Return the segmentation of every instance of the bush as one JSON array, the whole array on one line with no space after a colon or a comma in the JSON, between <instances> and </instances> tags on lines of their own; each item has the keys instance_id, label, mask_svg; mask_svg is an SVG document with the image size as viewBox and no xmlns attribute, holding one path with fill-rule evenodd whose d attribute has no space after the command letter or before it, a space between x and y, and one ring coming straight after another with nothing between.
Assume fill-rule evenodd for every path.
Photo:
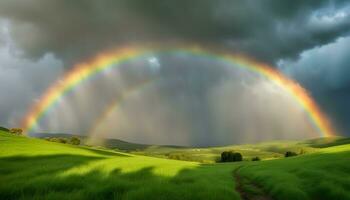
<instances>
[{"instance_id":1,"label":"bush","mask_svg":"<svg viewBox=\"0 0 350 200\"><path fill-rule=\"evenodd\" d=\"M170 153L166 156L170 159L179 160L192 160L191 157L188 156L188 155L180 153Z\"/></svg>"},{"instance_id":2,"label":"bush","mask_svg":"<svg viewBox=\"0 0 350 200\"><path fill-rule=\"evenodd\" d=\"M297 156L297 153L291 151L287 151L285 154L285 157L288 157Z\"/></svg>"},{"instance_id":3,"label":"bush","mask_svg":"<svg viewBox=\"0 0 350 200\"><path fill-rule=\"evenodd\" d=\"M12 128L8 131L12 134L17 135L22 135L23 130L19 128Z\"/></svg>"},{"instance_id":4,"label":"bush","mask_svg":"<svg viewBox=\"0 0 350 200\"><path fill-rule=\"evenodd\" d=\"M225 151L221 153L221 162L231 162L242 161L243 159L242 155L240 153L232 151Z\"/></svg>"},{"instance_id":5,"label":"bush","mask_svg":"<svg viewBox=\"0 0 350 200\"><path fill-rule=\"evenodd\" d=\"M63 138L58 138L58 142L66 144L64 143L67 143L67 139Z\"/></svg>"},{"instance_id":6,"label":"bush","mask_svg":"<svg viewBox=\"0 0 350 200\"><path fill-rule=\"evenodd\" d=\"M259 161L262 160L258 157L254 157L253 156L252 161Z\"/></svg>"},{"instance_id":7,"label":"bush","mask_svg":"<svg viewBox=\"0 0 350 200\"><path fill-rule=\"evenodd\" d=\"M80 145L81 142L79 138L74 136L75 137L71 137L70 140L70 142L69 143L73 145Z\"/></svg>"},{"instance_id":8,"label":"bush","mask_svg":"<svg viewBox=\"0 0 350 200\"><path fill-rule=\"evenodd\" d=\"M63 144L67 143L67 139L63 138L50 137L46 137L48 138L44 138L48 141L52 142L65 143Z\"/></svg>"}]
</instances>

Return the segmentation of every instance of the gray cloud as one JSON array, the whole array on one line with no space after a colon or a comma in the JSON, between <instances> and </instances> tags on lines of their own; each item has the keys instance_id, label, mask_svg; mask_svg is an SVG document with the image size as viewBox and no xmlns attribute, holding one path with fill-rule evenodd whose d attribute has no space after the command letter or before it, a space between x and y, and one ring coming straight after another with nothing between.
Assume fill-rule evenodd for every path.
<instances>
[{"instance_id":1,"label":"gray cloud","mask_svg":"<svg viewBox=\"0 0 350 200\"><path fill-rule=\"evenodd\" d=\"M228 144L250 142L255 142L274 139L296 139L314 137L318 135L304 111L286 91L260 75L246 70L235 67L230 64L201 57L190 59L182 55L160 56L160 63L172 63L172 65L164 65L158 75L158 81L140 90L135 91L110 112L92 133L93 139L107 137L124 139L128 141L154 144L199 145L199 146Z\"/></svg>"},{"instance_id":2,"label":"gray cloud","mask_svg":"<svg viewBox=\"0 0 350 200\"><path fill-rule=\"evenodd\" d=\"M282 2L275 0L260 1L198 0L189 1L185 0L176 1L166 0L157 0L150 2L146 0L137 1L119 0L92 1L38 0L6 0L0 2L0 15L11 20L12 24L11 29L17 45L30 57L39 57L47 52L51 52L70 63L104 50L132 43L181 41L188 42L213 44L249 54L261 60L271 62L284 57L296 57L303 50L328 43L349 32L350 20L349 12L342 16L338 14L347 2L343 1L304 1Z\"/></svg>"},{"instance_id":3,"label":"gray cloud","mask_svg":"<svg viewBox=\"0 0 350 200\"><path fill-rule=\"evenodd\" d=\"M0 26L1 28L0 35L2 35L3 43L0 47L0 89L1 93L0 110L0 124L11 126L18 126L21 120L30 106L40 97L48 85L57 80L59 76L61 76L63 72L63 64L51 54L46 54L44 55L36 61L15 57L19 54L17 49L15 48L7 31L8 31L5 21L0 21Z\"/></svg>"},{"instance_id":4,"label":"gray cloud","mask_svg":"<svg viewBox=\"0 0 350 200\"><path fill-rule=\"evenodd\" d=\"M286 74L295 79L308 89L320 104L323 109L326 110L333 120L333 122L341 133L347 133L350 129L348 121L350 120L350 107L347 105L350 100L350 76L349 78L350 70L349 66L350 60L350 37L344 37L338 39L336 42L319 47L314 48L301 53L300 59L296 61L284 60L279 60L279 68Z\"/></svg>"},{"instance_id":5,"label":"gray cloud","mask_svg":"<svg viewBox=\"0 0 350 200\"><path fill-rule=\"evenodd\" d=\"M109 49L132 44L141 45L149 43L165 44L172 43L191 43L228 49L233 52L242 52L259 60L278 66L280 70L298 81L305 86L344 132L350 129L347 125L348 116L349 84L347 63L349 57L350 5L348 1L334 0L305 1L301 0L290 1L268 0L262 1L244 0L181 0L177 1L169 0L106 0L102 1L86 0L2 0L0 4L0 86L1 92L0 112L9 114L0 116L0 123L12 126L18 125L20 119L36 99L67 70L75 63ZM154 55L159 61L161 65L144 60L135 60L112 72L110 77L102 75L73 93L66 96L60 104L40 122L40 131L61 131L81 133L88 132L96 118L109 104L119 97L124 90L141 80L158 73L163 81L149 94L144 94L142 101L136 105L131 103L120 111L125 120L119 131L126 131L120 136L140 142L145 141L153 143L146 139L152 132L160 142L174 141L179 144L224 144L227 138L242 142L291 136L289 130L295 130L282 120L291 120L298 124L298 133L308 132L311 127L302 123L304 115L299 113L288 100L269 91L269 83L256 77L244 84L250 75L235 75L221 67L212 67L220 65L211 60L188 57ZM269 101L274 102L279 108L270 107L270 114L263 110L264 106L261 102ZM283 116L278 111L284 106L292 107L290 118ZM132 127L127 117L137 118L141 125ZM279 127L263 124L269 120L278 121ZM253 135L260 130L267 133L279 133L279 135ZM162 126L145 127L150 124L156 124L157 120L163 120ZM154 112L154 119L141 120ZM159 110L149 110L157 102ZM153 101L152 96L160 97L160 101ZM233 100L237 105L226 108ZM238 137L238 132L246 134L247 137ZM228 88L235 88L235 92L230 94ZM145 135L135 136L144 129ZM255 121L254 126L246 122L250 120ZM260 102L252 102L254 98L258 98ZM235 130L235 135L228 131ZM220 102L219 106L212 102ZM168 134L162 135L168 129ZM294 135L298 138L303 135Z\"/></svg>"}]
</instances>

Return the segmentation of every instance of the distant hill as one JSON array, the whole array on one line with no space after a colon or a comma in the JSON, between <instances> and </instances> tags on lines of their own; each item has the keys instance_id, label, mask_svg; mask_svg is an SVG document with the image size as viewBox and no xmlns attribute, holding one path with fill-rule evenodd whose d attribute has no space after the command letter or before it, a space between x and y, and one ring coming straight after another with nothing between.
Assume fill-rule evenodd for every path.
<instances>
[{"instance_id":1,"label":"distant hill","mask_svg":"<svg viewBox=\"0 0 350 200\"><path fill-rule=\"evenodd\" d=\"M350 144L340 145L336 144L350 141L345 138L328 138L300 141L277 141L254 144L235 145L222 147L194 148L175 148L163 146L150 146L143 150L135 153L148 155L165 156L173 160L144 156L96 147L70 145L10 134L0 130L0 199L63 199L68 196L73 199L179 199L183 200L206 199L233 199L237 200L247 196L252 199L350 199L350 168L349 164L350 150ZM220 155L223 150L233 150L242 153L245 162L212 164L205 164L194 162L177 161L173 159L184 159L204 161ZM301 148L307 153L285 159L282 153L290 150L298 153ZM52 136L61 137L72 137L68 134L36 134L42 137ZM335 145L331 147L321 148L311 147L315 145ZM250 159L255 156L259 156L262 161L254 162ZM128 147L137 145L122 141ZM110 145L120 145L119 142Z\"/></svg>"},{"instance_id":2,"label":"distant hill","mask_svg":"<svg viewBox=\"0 0 350 200\"><path fill-rule=\"evenodd\" d=\"M143 150L152 146L155 146L153 145L142 144L127 142L122 140L116 139L106 139L103 146L107 148L113 149L117 149L125 151L138 151ZM32 137L41 138L52 137L56 137L69 138L74 136L79 137L82 141L83 144L86 144L87 138L86 136L77 135L64 133L31 133L30 136ZM176 146L168 146L171 147L176 148Z\"/></svg>"},{"instance_id":3,"label":"distant hill","mask_svg":"<svg viewBox=\"0 0 350 200\"><path fill-rule=\"evenodd\" d=\"M1 127L0 125L0 130L2 131L9 132L9 129L4 127Z\"/></svg>"},{"instance_id":4,"label":"distant hill","mask_svg":"<svg viewBox=\"0 0 350 200\"><path fill-rule=\"evenodd\" d=\"M302 152L307 154L317 152L322 148L346 144L350 144L350 138L338 137L330 137L328 138L321 138L297 141L272 141L253 144L231 145L227 146L207 147L197 148L199 147L186 147L167 145L151 145L134 143L116 139L106 139L102 146L106 148L120 150L134 154L151 156L163 158L169 158L179 160L195 161L205 163L213 163L217 161L223 151L236 151L242 153L245 160L250 160L252 158L257 156L264 160L283 158L286 151L291 151L299 153ZM63 133L54 133L50 134L46 133L37 133L30 136L41 138L50 137L58 137L69 138L73 136L77 136L81 139L82 143L86 145L87 138L88 137Z\"/></svg>"}]
</instances>

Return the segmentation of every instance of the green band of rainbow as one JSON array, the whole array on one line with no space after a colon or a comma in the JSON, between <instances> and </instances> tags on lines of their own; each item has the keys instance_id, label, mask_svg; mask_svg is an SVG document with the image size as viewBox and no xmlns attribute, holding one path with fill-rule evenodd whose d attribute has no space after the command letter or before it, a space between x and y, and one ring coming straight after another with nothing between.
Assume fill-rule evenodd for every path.
<instances>
[{"instance_id":1,"label":"green band of rainbow","mask_svg":"<svg viewBox=\"0 0 350 200\"><path fill-rule=\"evenodd\" d=\"M122 63L126 61L150 54L159 53L182 53L195 56L203 56L212 59L217 59L232 63L232 65L252 71L262 75L287 91L306 112L310 120L318 130L321 136L325 137L335 135L332 127L329 121L314 101L309 95L305 89L295 82L289 79L274 69L265 64L257 62L242 55L218 52L212 51L197 47L188 47L184 48L121 48L117 50L101 54L91 61L79 64L66 74L62 80L50 87L37 104L34 105L24 119L24 128L25 132L31 132L36 128L40 120L51 108L55 106L59 99L71 91L84 81L110 68L117 67Z\"/></svg>"}]
</instances>

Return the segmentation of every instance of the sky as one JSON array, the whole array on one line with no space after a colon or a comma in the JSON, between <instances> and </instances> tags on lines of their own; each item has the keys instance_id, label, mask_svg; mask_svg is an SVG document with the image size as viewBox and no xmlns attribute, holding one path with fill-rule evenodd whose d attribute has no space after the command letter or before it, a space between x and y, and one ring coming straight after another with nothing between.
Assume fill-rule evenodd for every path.
<instances>
[{"instance_id":1,"label":"sky","mask_svg":"<svg viewBox=\"0 0 350 200\"><path fill-rule=\"evenodd\" d=\"M158 44L194 44L223 49L227 52L240 53L270 65L297 82L308 91L329 118L340 135L349 135L350 131L350 67L350 2L345 0L291 1L267 0L260 1L242 0L107 0L96 1L92 0L1 0L0 8L0 126L18 127L26 114L50 86L60 80L75 64L92 58L102 52L131 45ZM260 141L270 139L286 139L303 138L313 131L302 112L286 95L261 76L237 69L215 60L178 54L170 55L155 55L150 57L134 59L115 70L96 77L70 94L50 113L40 123L41 131L99 135L144 143L159 143L193 145L211 145ZM145 78L160 79L129 95L119 108L96 127L95 123L108 105L117 100L128 87Z\"/></svg>"}]
</instances>

